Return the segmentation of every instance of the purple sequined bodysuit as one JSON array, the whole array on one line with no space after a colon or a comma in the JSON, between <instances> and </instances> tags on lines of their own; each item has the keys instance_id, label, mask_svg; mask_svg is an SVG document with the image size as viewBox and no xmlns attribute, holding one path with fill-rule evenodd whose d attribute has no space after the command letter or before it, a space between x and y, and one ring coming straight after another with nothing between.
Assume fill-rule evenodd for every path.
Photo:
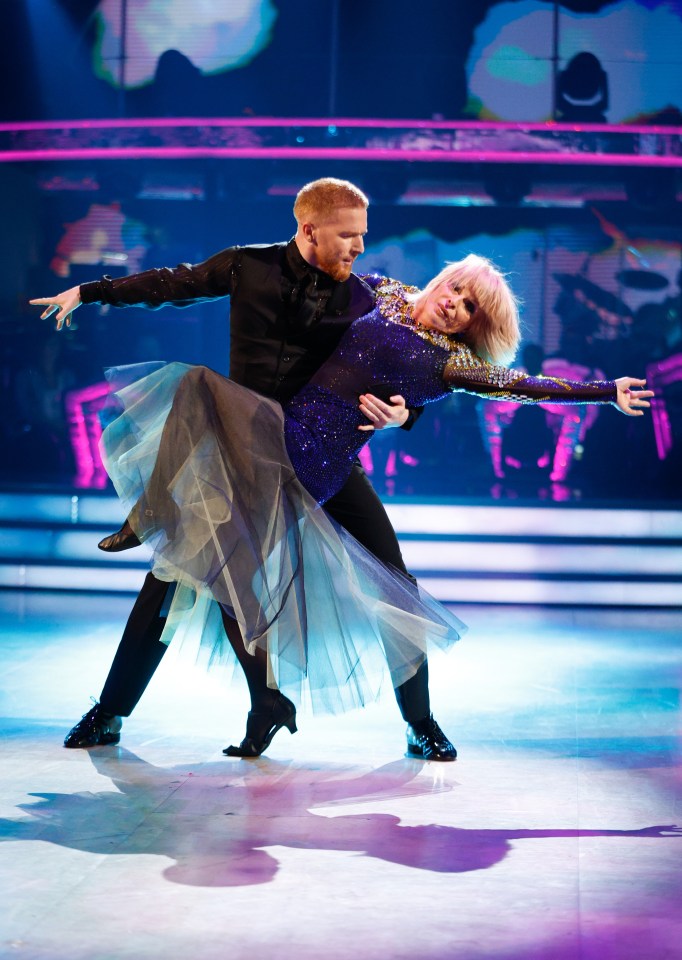
<instances>
[{"instance_id":1,"label":"purple sequined bodysuit","mask_svg":"<svg viewBox=\"0 0 682 960\"><path fill-rule=\"evenodd\" d=\"M376 278L377 306L373 312L354 322L344 336L335 352L311 380L285 407L284 431L287 451L298 478L319 503L324 503L346 483L355 457L372 434L357 429L368 422L359 408L359 394L381 392L381 400L398 393L403 396L409 409L441 398L458 389L480 396L521 402L596 403L614 402L617 393L613 381L581 383L550 377L532 377L523 372L483 361L461 340L414 325L409 294L415 290L396 281Z\"/></svg>"},{"instance_id":2,"label":"purple sequined bodysuit","mask_svg":"<svg viewBox=\"0 0 682 960\"><path fill-rule=\"evenodd\" d=\"M353 324L332 357L285 408L285 439L288 452L298 478L319 503L323 503L343 486L359 451L372 435L357 428L368 421L359 408L359 394L376 391L380 381L382 397L401 393L409 409L442 397L450 392L443 382L443 372L449 357L448 351L419 337L409 328L384 317L378 309Z\"/></svg>"}]
</instances>

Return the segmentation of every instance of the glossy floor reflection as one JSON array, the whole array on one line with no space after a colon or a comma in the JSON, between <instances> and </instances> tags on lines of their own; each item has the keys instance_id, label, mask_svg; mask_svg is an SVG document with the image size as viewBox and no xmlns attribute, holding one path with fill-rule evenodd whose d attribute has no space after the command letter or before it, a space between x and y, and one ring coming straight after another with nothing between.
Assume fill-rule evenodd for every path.
<instances>
[{"instance_id":1,"label":"glossy floor reflection","mask_svg":"<svg viewBox=\"0 0 682 960\"><path fill-rule=\"evenodd\" d=\"M65 733L98 693L131 601L127 598L7 592L0 595L0 648L3 666L0 801L0 957L82 960L167 957L362 960L393 958L531 960L659 960L682 957L680 714L682 613L460 608L472 630L450 656L432 659L432 693L436 717L461 750L456 764L426 764L404 758L403 726L391 697L361 712L335 718L299 714L299 734L279 733L267 756L255 761L227 760L220 749L241 737L247 704L241 684L206 676L169 653L134 716L125 723L121 746L69 752L60 746Z\"/></svg>"}]
</instances>

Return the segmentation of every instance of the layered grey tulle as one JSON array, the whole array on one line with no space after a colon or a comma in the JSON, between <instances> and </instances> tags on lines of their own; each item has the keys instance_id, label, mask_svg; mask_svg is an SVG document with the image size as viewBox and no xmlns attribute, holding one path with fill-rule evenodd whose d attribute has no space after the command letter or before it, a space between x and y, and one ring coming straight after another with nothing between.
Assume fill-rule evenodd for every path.
<instances>
[{"instance_id":1,"label":"layered grey tulle","mask_svg":"<svg viewBox=\"0 0 682 960\"><path fill-rule=\"evenodd\" d=\"M152 570L159 579L177 583L163 640L192 644L213 664L235 657L225 637L215 600L239 621L247 650L266 649L269 656L269 682L298 702L309 700L314 708L333 712L358 706L376 698L386 682L386 666L395 687L414 675L431 644L448 648L465 630L463 623L398 571L383 565L329 517L298 480L285 447L282 410L279 405L203 367L171 363L116 390L122 409L104 431L102 446L104 462L138 536L153 550ZM125 378L130 381L139 371L126 367Z\"/></svg>"}]
</instances>

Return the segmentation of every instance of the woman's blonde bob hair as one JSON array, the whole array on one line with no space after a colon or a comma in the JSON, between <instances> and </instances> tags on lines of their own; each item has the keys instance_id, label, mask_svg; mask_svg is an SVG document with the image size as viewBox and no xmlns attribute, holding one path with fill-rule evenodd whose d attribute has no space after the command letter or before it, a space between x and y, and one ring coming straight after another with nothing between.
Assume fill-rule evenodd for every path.
<instances>
[{"instance_id":1,"label":"woman's blonde bob hair","mask_svg":"<svg viewBox=\"0 0 682 960\"><path fill-rule=\"evenodd\" d=\"M504 275L486 258L474 254L470 254L461 260L447 264L424 288L419 298L430 293L444 281L454 286L469 288L479 308L462 336L466 343L482 358L496 364L508 364L513 360L521 339L517 298L513 294Z\"/></svg>"}]
</instances>

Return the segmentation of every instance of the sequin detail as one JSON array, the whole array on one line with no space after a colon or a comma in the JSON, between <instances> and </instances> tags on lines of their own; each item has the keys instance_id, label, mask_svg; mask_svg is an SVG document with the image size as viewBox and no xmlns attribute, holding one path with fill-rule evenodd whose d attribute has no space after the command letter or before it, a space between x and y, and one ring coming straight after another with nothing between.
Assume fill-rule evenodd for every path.
<instances>
[{"instance_id":1,"label":"sequin detail","mask_svg":"<svg viewBox=\"0 0 682 960\"><path fill-rule=\"evenodd\" d=\"M520 371L486 362L458 339L429 331L414 324L410 296L416 289L388 279L377 285L377 303L374 311L354 322L342 339L337 350L311 380L285 408L285 438L288 452L297 476L319 503L323 503L344 485L356 455L372 435L357 428L368 422L359 408L359 396L381 383L384 393L402 395L409 409L440 399L456 389L483 397L533 402L548 399L561 402L609 402L616 388L612 385L581 385L553 378L533 378Z\"/></svg>"},{"instance_id":2,"label":"sequin detail","mask_svg":"<svg viewBox=\"0 0 682 960\"><path fill-rule=\"evenodd\" d=\"M285 408L285 437L289 454L299 479L321 504L343 486L358 453L372 435L357 428L369 422L359 408L359 396L381 385L383 394L402 394L409 409L446 396L450 392L442 380L448 356L448 350L416 335L413 329L387 318L378 306L372 313L354 322L344 336L337 350L310 382Z\"/></svg>"},{"instance_id":3,"label":"sequin detail","mask_svg":"<svg viewBox=\"0 0 682 960\"><path fill-rule=\"evenodd\" d=\"M419 292L418 288L404 285L392 279L386 279L377 286L377 308L383 316L392 321L406 326L421 338L434 345L438 346L452 354L448 363L462 369L475 369L486 368L490 371L489 376L505 383L514 382L514 375L521 376L525 375L501 366L495 366L484 360L456 335L448 335L419 325L414 319L414 306L413 295Z\"/></svg>"},{"instance_id":4,"label":"sequin detail","mask_svg":"<svg viewBox=\"0 0 682 960\"><path fill-rule=\"evenodd\" d=\"M419 293L418 288L404 285L394 279L382 278L376 285L378 310L388 319L411 329L417 336L448 351L450 355L444 371L444 381L449 389L472 393L480 397L526 403L549 401L556 403L606 403L616 401L616 389L613 381L596 381L581 383L551 376L531 377L524 371L491 363L478 355L456 335L448 335L421 326L415 322L413 314L414 294Z\"/></svg>"}]
</instances>

